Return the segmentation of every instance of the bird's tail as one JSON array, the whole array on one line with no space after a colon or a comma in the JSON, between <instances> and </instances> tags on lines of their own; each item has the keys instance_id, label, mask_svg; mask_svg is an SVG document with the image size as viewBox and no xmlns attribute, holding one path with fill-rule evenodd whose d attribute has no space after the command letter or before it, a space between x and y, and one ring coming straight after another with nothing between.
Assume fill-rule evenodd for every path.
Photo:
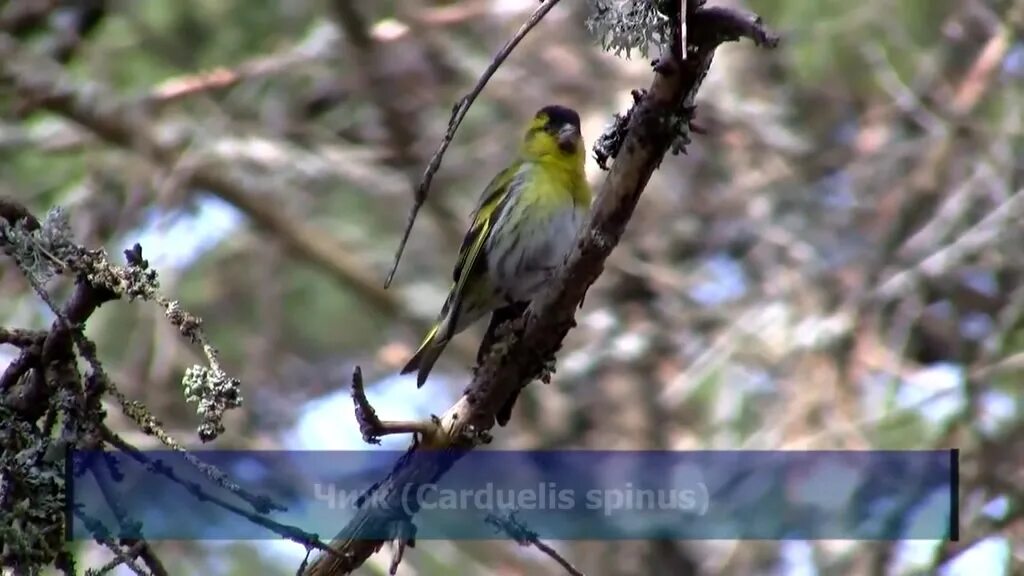
<instances>
[{"instance_id":1,"label":"bird's tail","mask_svg":"<svg viewBox=\"0 0 1024 576\"><path fill-rule=\"evenodd\" d=\"M402 369L400 374L407 374L418 370L417 387L422 387L426 381L434 365L449 342L450 337L446 333L446 319L438 323L431 329L414 355Z\"/></svg>"}]
</instances>

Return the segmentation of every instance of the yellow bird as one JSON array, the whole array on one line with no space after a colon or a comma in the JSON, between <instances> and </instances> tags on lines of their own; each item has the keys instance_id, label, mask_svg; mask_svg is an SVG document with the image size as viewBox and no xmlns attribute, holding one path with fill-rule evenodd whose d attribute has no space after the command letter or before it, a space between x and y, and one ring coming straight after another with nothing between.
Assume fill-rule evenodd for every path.
<instances>
[{"instance_id":1,"label":"yellow bird","mask_svg":"<svg viewBox=\"0 0 1024 576\"><path fill-rule=\"evenodd\" d=\"M483 192L472 215L472 224L464 238L453 274L453 284L436 322L414 355L402 370L402 374L418 371L417 387L425 383L433 366L452 337L490 312L509 304L529 302L560 268L571 250L577 233L590 207L591 193L585 175L585 150L578 113L564 106L550 105L538 111L525 132L516 159L493 179Z\"/></svg>"}]
</instances>

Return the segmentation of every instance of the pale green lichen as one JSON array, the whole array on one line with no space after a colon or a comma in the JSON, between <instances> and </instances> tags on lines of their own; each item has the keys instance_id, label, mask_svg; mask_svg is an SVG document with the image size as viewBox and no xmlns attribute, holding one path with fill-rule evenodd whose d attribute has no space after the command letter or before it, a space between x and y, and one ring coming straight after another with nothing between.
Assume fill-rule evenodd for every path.
<instances>
[{"instance_id":1,"label":"pale green lichen","mask_svg":"<svg viewBox=\"0 0 1024 576\"><path fill-rule=\"evenodd\" d=\"M72 260L79 255L78 247L72 242L70 226L66 212L59 207L50 210L41 225L33 229L23 220L14 225L9 224L6 220L0 219L0 240L6 253L15 259L21 269L36 283L43 284L64 270L66 260Z\"/></svg>"},{"instance_id":2,"label":"pale green lichen","mask_svg":"<svg viewBox=\"0 0 1024 576\"><path fill-rule=\"evenodd\" d=\"M184 336L194 343L200 343L202 340L201 331L202 319L181 309L180 304L176 301L161 301L165 309L165 314L168 319L180 332Z\"/></svg>"},{"instance_id":3,"label":"pale green lichen","mask_svg":"<svg viewBox=\"0 0 1024 576\"><path fill-rule=\"evenodd\" d=\"M586 26L591 33L597 36L604 50L620 56L630 57L633 50L640 52L643 56L648 56L652 45L659 47L668 45L671 40L671 20L665 13L667 7L673 3L665 0L591 0L592 14L586 21Z\"/></svg>"},{"instance_id":4,"label":"pale green lichen","mask_svg":"<svg viewBox=\"0 0 1024 576\"><path fill-rule=\"evenodd\" d=\"M202 345L209 366L194 365L187 370L182 380L186 401L198 404L197 413L202 420L197 432L203 442L211 441L224 432L223 417L226 411L241 406L243 399L240 390L240 380L228 376L221 368L216 349L208 343L201 329L202 319L183 310L176 301L168 301L161 299L160 303L165 307L166 316L181 334L193 342Z\"/></svg>"},{"instance_id":5,"label":"pale green lichen","mask_svg":"<svg viewBox=\"0 0 1024 576\"><path fill-rule=\"evenodd\" d=\"M197 431L200 438L203 442L211 441L224 432L223 417L226 411L240 406L242 402L239 380L229 376L214 363L212 368L198 365L194 365L187 370L182 381L187 401L198 403L197 412L202 421ZM216 357L208 352L208 356Z\"/></svg>"},{"instance_id":6,"label":"pale green lichen","mask_svg":"<svg viewBox=\"0 0 1024 576\"><path fill-rule=\"evenodd\" d=\"M156 297L159 284L156 272L148 268L148 263L143 261L122 266L111 263L103 250L87 250L75 244L67 212L58 206L49 211L38 228L32 229L22 221L13 226L0 219L0 236L5 252L12 256L27 276L36 284L43 285L56 275L69 271L83 278L96 287L108 290L131 301L136 299L151 300Z\"/></svg>"}]
</instances>

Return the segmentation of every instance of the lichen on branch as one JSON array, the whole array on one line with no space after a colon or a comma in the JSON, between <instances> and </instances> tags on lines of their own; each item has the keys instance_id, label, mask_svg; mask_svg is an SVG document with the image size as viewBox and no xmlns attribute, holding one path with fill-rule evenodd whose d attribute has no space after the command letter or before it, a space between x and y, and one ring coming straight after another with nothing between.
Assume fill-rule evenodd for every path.
<instances>
[{"instance_id":1,"label":"lichen on branch","mask_svg":"<svg viewBox=\"0 0 1024 576\"><path fill-rule=\"evenodd\" d=\"M660 48L670 45L673 33L673 24L672 11L678 12L680 4L679 0L591 0L592 14L586 21L587 29L598 38L603 49L618 56L630 57L634 49L643 56L648 56L652 46Z\"/></svg>"}]
</instances>

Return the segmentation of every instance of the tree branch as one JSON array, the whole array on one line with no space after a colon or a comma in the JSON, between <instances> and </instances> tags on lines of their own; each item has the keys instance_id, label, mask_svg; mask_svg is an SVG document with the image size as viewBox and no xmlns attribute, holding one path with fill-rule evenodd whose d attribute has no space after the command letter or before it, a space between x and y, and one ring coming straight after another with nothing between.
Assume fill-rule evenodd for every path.
<instances>
[{"instance_id":1,"label":"tree branch","mask_svg":"<svg viewBox=\"0 0 1024 576\"><path fill-rule=\"evenodd\" d=\"M118 298L113 292L95 286L85 277L77 277L75 283L75 289L63 307L53 309L58 317L52 324L50 330L44 333L32 333L32 341L25 341L21 353L5 370L0 378L1 402L18 412L28 421L34 421L41 417L48 407L48 399L54 390L54 383L41 376L50 366L74 360L71 337L68 332L83 324L102 304ZM25 207L12 200L0 199L0 218L11 226L20 221L25 223L26 229L37 229L40 223ZM34 374L29 374L30 369L35 369Z\"/></svg>"},{"instance_id":2,"label":"tree branch","mask_svg":"<svg viewBox=\"0 0 1024 576\"><path fill-rule=\"evenodd\" d=\"M431 440L415 444L396 464L389 476L371 490L374 500L385 503L384 509L400 511L403 488L435 482L466 452L486 438L486 432L494 426L496 412L524 385L541 374L573 325L575 312L582 302L588 288L602 272L604 262L618 242L651 175L673 143L689 125L673 121L685 110L692 110L694 98L710 66L715 48L723 42L749 36L759 44L773 45L778 41L761 26L759 19L726 8L702 8L703 2L696 0L689 4L690 37L686 61L673 58L661 62L650 89L639 101L632 112L622 147L592 208L590 221L582 230L573 253L555 281L533 301L524 318L512 325L511 335L498 343L484 359L464 396L440 418ZM331 544L340 554L319 557L305 573L311 576L349 574L383 546L386 541L364 535L395 523L395 517L382 518L378 506L362 508ZM435 449L444 449L452 457L438 458Z\"/></svg>"}]
</instances>

